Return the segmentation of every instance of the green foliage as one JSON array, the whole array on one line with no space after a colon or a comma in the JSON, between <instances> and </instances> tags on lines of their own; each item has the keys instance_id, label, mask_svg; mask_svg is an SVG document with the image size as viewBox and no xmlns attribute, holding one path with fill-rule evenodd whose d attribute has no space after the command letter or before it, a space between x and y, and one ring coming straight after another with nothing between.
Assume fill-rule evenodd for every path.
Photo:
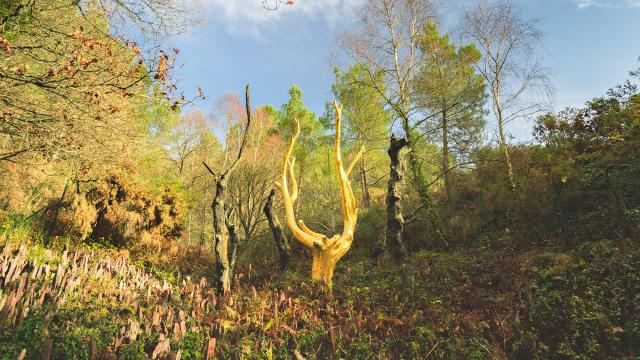
<instances>
[{"instance_id":1,"label":"green foliage","mask_svg":"<svg viewBox=\"0 0 640 360\"><path fill-rule=\"evenodd\" d=\"M366 209L362 209L358 214L357 230L355 234L354 247L354 251L358 251L360 249L366 249L369 251L373 251L378 246L378 242L384 237L385 223L385 214L384 210L378 207L373 207Z\"/></svg>"},{"instance_id":2,"label":"green foliage","mask_svg":"<svg viewBox=\"0 0 640 360\"><path fill-rule=\"evenodd\" d=\"M201 359L202 355L203 344L205 343L205 339L202 333L198 332L189 331L181 340L180 348L182 349L182 357L186 360L192 360Z\"/></svg>"},{"instance_id":3,"label":"green foliage","mask_svg":"<svg viewBox=\"0 0 640 360\"><path fill-rule=\"evenodd\" d=\"M637 218L633 217L634 211L639 205L640 194L637 180L640 176L640 111L640 99L636 86L628 82L609 91L608 96L592 100L582 109L568 109L558 114L546 114L538 119L535 129L535 137L545 146L534 153L534 159L539 167L544 171L553 190L557 208L567 227L572 223L580 224L574 231L584 238L594 239L604 234L617 233L623 236L630 236L638 226ZM569 238L566 245L571 245L574 239Z\"/></svg>"},{"instance_id":4,"label":"green foliage","mask_svg":"<svg viewBox=\"0 0 640 360\"><path fill-rule=\"evenodd\" d=\"M322 298L303 276L292 273L279 281L265 276L272 264L256 264L255 275L232 296L233 301L210 309L202 321L187 321L187 333L171 342L171 350L181 349L183 358L200 358L203 346L210 336L217 338L217 349L225 356L239 356L250 359L292 357L294 349L306 357L359 359L400 357L405 358L446 358L479 359L507 358L522 359L549 359L632 358L640 354L640 303L636 297L640 284L640 248L603 241L583 244L576 252L533 251L521 253L499 248L416 253L412 259L414 286L410 293L404 289L390 259L383 258L377 263L354 253L349 264L343 263L337 270L334 298ZM55 358L86 358L92 337L98 349L111 348L131 319L138 320L130 302L122 303L110 289L117 289L119 280L106 283L98 277L88 276L83 284L91 290L82 296L68 296L60 308L35 309L14 328L0 329L0 349L5 357L14 358L26 347L28 359L38 355L44 340L53 340ZM143 328L134 341L124 340L115 352L119 358L133 359L146 358L159 341L158 333ZM181 279L169 279L173 295L164 298L163 303L190 313L192 304L178 300ZM29 245L29 257L40 259L41 248ZM154 295L149 307L142 309L144 319L151 317ZM239 269L242 279L248 279L246 269ZM135 294L138 289L120 289ZM294 267L307 264L299 260Z\"/></svg>"},{"instance_id":5,"label":"green foliage","mask_svg":"<svg viewBox=\"0 0 640 360\"><path fill-rule=\"evenodd\" d=\"M623 249L611 242L581 245L577 253L577 260L566 264L560 268L556 267L557 260L540 264L532 268L534 278L532 292L528 294L532 299L528 313L527 322L540 343L537 347L553 357L560 359L581 359L602 358L608 356L621 356L640 352L640 344L637 340L640 309L637 290L640 286L640 257L637 249Z\"/></svg>"},{"instance_id":6,"label":"green foliage","mask_svg":"<svg viewBox=\"0 0 640 360\"><path fill-rule=\"evenodd\" d=\"M385 102L381 94L385 94L385 86L383 77L381 73L375 74L365 65L357 64L351 66L347 71L343 72L338 68L334 66L335 82L332 86L332 90L337 100L343 107L342 115L345 122L343 133L344 138L351 138L355 141L354 147L365 145L369 148L377 149L386 145L387 134L391 119L391 115L386 111L384 106ZM333 129L334 115L333 104L327 104L327 112L322 120L326 129Z\"/></svg>"},{"instance_id":7,"label":"green foliage","mask_svg":"<svg viewBox=\"0 0 640 360\"><path fill-rule=\"evenodd\" d=\"M278 127L281 132L281 136L285 139L290 139L295 130L295 121L298 120L300 124L300 136L297 142L297 146L294 150L294 154L299 160L304 160L318 144L319 139L322 132L322 127L315 114L305 107L302 97L302 90L294 84L289 91L289 101L283 105L281 109L278 113L277 120Z\"/></svg>"},{"instance_id":8,"label":"green foliage","mask_svg":"<svg viewBox=\"0 0 640 360\"><path fill-rule=\"evenodd\" d=\"M421 38L420 47L426 55L426 60L414 81L419 104L434 116L434 120L425 122L422 126L427 134L437 142L442 143L443 139L442 131L447 132L449 152L459 160L464 159L469 153L482 139L482 134L485 124L484 117L485 113L484 107L487 96L483 78L475 71L474 66L481 58L480 53L473 44L457 46L447 34L441 36L435 24L430 21L426 25ZM434 134L438 132L442 133L439 137Z\"/></svg>"}]
</instances>

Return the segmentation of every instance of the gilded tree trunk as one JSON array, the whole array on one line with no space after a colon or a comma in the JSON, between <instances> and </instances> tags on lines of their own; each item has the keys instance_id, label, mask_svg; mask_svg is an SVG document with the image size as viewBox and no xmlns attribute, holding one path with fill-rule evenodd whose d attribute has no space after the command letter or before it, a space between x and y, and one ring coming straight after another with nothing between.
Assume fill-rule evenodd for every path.
<instances>
[{"instance_id":1,"label":"gilded tree trunk","mask_svg":"<svg viewBox=\"0 0 640 360\"><path fill-rule=\"evenodd\" d=\"M312 279L318 281L330 291L332 287L332 282L334 270L337 260L334 256L334 252L329 250L315 249L317 250L312 251L312 256L313 258L311 276L312 274Z\"/></svg>"},{"instance_id":2,"label":"gilded tree trunk","mask_svg":"<svg viewBox=\"0 0 640 360\"><path fill-rule=\"evenodd\" d=\"M355 198L348 177L364 152L364 148L357 154L346 169L343 166L340 149L341 107L334 101L336 113L336 132L334 146L334 162L338 176L338 183L340 192L343 227L342 233L329 238L308 228L302 220L296 221L294 206L298 198L299 192L298 184L294 175L295 158L291 157L295 143L300 133L300 124L296 119L296 131L291 140L283 159L280 181L275 184L282 193L286 224L296 240L304 246L311 252L313 259L311 275L313 279L319 281L327 291L331 291L333 274L336 263L350 248L353 241L357 218L358 210Z\"/></svg>"}]
</instances>

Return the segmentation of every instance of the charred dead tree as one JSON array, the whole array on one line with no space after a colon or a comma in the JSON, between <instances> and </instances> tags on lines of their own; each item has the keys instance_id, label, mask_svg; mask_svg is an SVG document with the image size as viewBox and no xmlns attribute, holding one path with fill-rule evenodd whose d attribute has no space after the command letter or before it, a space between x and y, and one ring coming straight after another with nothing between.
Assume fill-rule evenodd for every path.
<instances>
[{"instance_id":1,"label":"charred dead tree","mask_svg":"<svg viewBox=\"0 0 640 360\"><path fill-rule=\"evenodd\" d=\"M390 170L386 201L387 208L386 231L386 235L378 249L376 254L380 254L389 248L393 257L401 264L405 263L408 259L409 255L404 238L404 226L405 222L402 211L401 202L401 196L402 192L400 186L404 177L404 172L401 152L408 144L406 138L398 138L391 135L390 144L388 151L388 155L390 159Z\"/></svg>"},{"instance_id":2,"label":"charred dead tree","mask_svg":"<svg viewBox=\"0 0 640 360\"><path fill-rule=\"evenodd\" d=\"M403 288L412 292L414 285L414 277L408 250L405 239L405 226L414 221L415 212L411 214L406 218L404 217L401 204L402 192L400 187L404 178L404 169L402 157L402 152L405 147L410 147L410 144L405 137L399 139L395 136L391 136L390 143L388 150L388 155L390 159L390 170L386 201L387 206L386 237L383 241L382 245L378 251L381 252L389 248L391 254L399 266ZM420 209L424 204L415 211Z\"/></svg>"},{"instance_id":3,"label":"charred dead tree","mask_svg":"<svg viewBox=\"0 0 640 360\"><path fill-rule=\"evenodd\" d=\"M280 271L283 272L287 269L290 261L290 252L291 248L289 243L289 239L286 237L283 229L276 215L273 211L273 201L276 193L275 189L272 189L267 199L267 201L263 209L274 238L279 254L279 259Z\"/></svg>"},{"instance_id":4,"label":"charred dead tree","mask_svg":"<svg viewBox=\"0 0 640 360\"><path fill-rule=\"evenodd\" d=\"M248 84L246 87L246 110L247 122L237 156L234 161L227 169L222 169L218 174L205 162L202 163L212 176L215 183L215 192L212 204L214 248L216 257L215 262L215 267L217 282L217 290L218 294L223 295L230 293L236 257L238 239L236 226L233 222L231 213L225 203L227 186L227 178L232 172L242 158L243 151L247 143L251 120L250 95L250 88ZM229 147L229 143L225 146Z\"/></svg>"}]
</instances>

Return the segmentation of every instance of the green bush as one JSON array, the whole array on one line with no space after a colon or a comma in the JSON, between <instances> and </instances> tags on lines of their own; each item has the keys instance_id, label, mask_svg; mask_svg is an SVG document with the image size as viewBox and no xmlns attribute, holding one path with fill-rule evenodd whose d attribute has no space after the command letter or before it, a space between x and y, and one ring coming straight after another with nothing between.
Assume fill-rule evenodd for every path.
<instances>
[{"instance_id":1,"label":"green bush","mask_svg":"<svg viewBox=\"0 0 640 360\"><path fill-rule=\"evenodd\" d=\"M640 353L640 336L637 325L640 320L640 302L638 297L640 286L640 252L633 248L623 250L611 242L588 243L580 247L577 253L578 259L560 271L553 264L543 260L538 267L533 268L531 275L534 279L527 320L530 327L545 351L548 357L562 359L581 359L604 358L608 356L621 356ZM516 351L523 351L520 343Z\"/></svg>"}]
</instances>

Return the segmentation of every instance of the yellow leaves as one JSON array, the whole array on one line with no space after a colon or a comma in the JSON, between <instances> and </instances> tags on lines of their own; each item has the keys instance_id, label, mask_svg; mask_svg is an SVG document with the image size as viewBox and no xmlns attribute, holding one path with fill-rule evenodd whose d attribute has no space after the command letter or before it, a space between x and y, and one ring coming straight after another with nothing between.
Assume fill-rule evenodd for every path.
<instances>
[{"instance_id":1,"label":"yellow leaves","mask_svg":"<svg viewBox=\"0 0 640 360\"><path fill-rule=\"evenodd\" d=\"M136 45L138 44L134 42L130 50L132 54L137 55L141 55L141 49Z\"/></svg>"},{"instance_id":2,"label":"yellow leaves","mask_svg":"<svg viewBox=\"0 0 640 360\"><path fill-rule=\"evenodd\" d=\"M267 323L263 328L263 332L265 332L265 333L272 327L274 323L273 319L270 319Z\"/></svg>"},{"instance_id":3,"label":"yellow leaves","mask_svg":"<svg viewBox=\"0 0 640 360\"><path fill-rule=\"evenodd\" d=\"M99 93L101 92L97 90L93 90L88 93L89 97L92 100L90 101L96 104L99 103L101 98L102 98L102 93Z\"/></svg>"},{"instance_id":4,"label":"yellow leaves","mask_svg":"<svg viewBox=\"0 0 640 360\"><path fill-rule=\"evenodd\" d=\"M75 63L80 66L81 66L86 69L89 65L95 62L97 62L97 60L96 58L90 59L84 56L83 55L82 53L78 53L75 59Z\"/></svg>"},{"instance_id":5,"label":"yellow leaves","mask_svg":"<svg viewBox=\"0 0 640 360\"><path fill-rule=\"evenodd\" d=\"M171 107L173 111L174 111L178 110L180 105L185 101L185 96L183 95L173 103Z\"/></svg>"},{"instance_id":6,"label":"yellow leaves","mask_svg":"<svg viewBox=\"0 0 640 360\"><path fill-rule=\"evenodd\" d=\"M225 310L226 310L230 317L234 318L239 316L239 314L234 309L229 306L225 306Z\"/></svg>"},{"instance_id":7,"label":"yellow leaves","mask_svg":"<svg viewBox=\"0 0 640 360\"><path fill-rule=\"evenodd\" d=\"M168 54L167 54L161 50L159 53L159 58L156 73L153 78L161 82L165 82L168 74L169 68L169 58Z\"/></svg>"},{"instance_id":8,"label":"yellow leaves","mask_svg":"<svg viewBox=\"0 0 640 360\"><path fill-rule=\"evenodd\" d=\"M60 61L60 63L61 69L64 70L65 74L70 77L75 73L71 63L69 60L65 59L64 59Z\"/></svg>"}]
</instances>

